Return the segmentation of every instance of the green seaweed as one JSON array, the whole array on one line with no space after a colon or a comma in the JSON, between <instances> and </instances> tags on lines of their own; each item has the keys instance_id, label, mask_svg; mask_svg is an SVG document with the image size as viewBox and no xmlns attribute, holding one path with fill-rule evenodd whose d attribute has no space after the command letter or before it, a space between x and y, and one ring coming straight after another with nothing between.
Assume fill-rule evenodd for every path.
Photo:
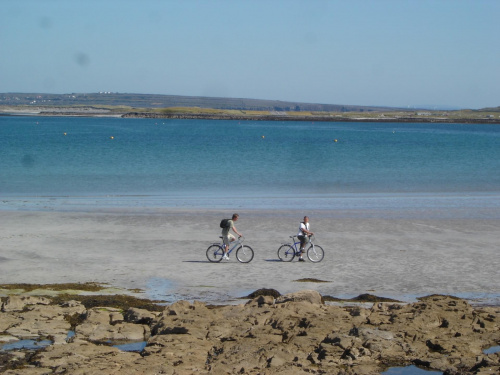
<instances>
[{"instance_id":1,"label":"green seaweed","mask_svg":"<svg viewBox=\"0 0 500 375\"><path fill-rule=\"evenodd\" d=\"M241 297L241 299L252 299L261 296L272 296L273 298L277 298L281 296L281 295L278 291L274 289L269 289L263 288L255 291L251 293L247 296Z\"/></svg>"},{"instance_id":2,"label":"green seaweed","mask_svg":"<svg viewBox=\"0 0 500 375\"><path fill-rule=\"evenodd\" d=\"M60 304L70 300L75 300L80 302L88 309L96 307L111 307L121 309L122 311L126 311L130 308L138 308L150 311L159 312L163 311L166 307L158 305L165 301L157 301L146 299L141 299L133 296L125 295L93 295L91 296L62 294L51 298L54 304Z\"/></svg>"},{"instance_id":3,"label":"green seaweed","mask_svg":"<svg viewBox=\"0 0 500 375\"><path fill-rule=\"evenodd\" d=\"M331 296L323 296L323 301L336 302L368 302L372 303L379 302L385 302L400 303L402 302L391 298L381 297L369 294L362 294L358 296L350 299L338 298Z\"/></svg>"},{"instance_id":4,"label":"green seaweed","mask_svg":"<svg viewBox=\"0 0 500 375\"><path fill-rule=\"evenodd\" d=\"M101 284L89 282L87 283L73 283L51 284L30 284L26 283L8 284L4 284L0 285L0 289L9 290L23 290L24 292L28 292L39 289L43 289L56 291L67 290L75 290L91 292L96 292L107 288Z\"/></svg>"}]
</instances>

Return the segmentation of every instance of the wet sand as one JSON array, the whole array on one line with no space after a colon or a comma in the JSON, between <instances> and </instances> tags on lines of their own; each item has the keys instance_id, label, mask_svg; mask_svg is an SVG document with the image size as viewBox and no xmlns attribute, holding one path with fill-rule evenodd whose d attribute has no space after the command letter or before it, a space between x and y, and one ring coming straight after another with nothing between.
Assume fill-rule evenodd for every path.
<instances>
[{"instance_id":1,"label":"wet sand","mask_svg":"<svg viewBox=\"0 0 500 375\"><path fill-rule=\"evenodd\" d=\"M365 293L408 301L430 294L449 294L468 299L474 303L500 304L500 219L439 218L353 217L330 211L309 211L313 231L317 233L317 243L325 249L325 259L320 263L279 262L276 249L295 232L304 212L294 211L238 210L241 216L236 228L246 236L246 243L254 249L255 257L250 264L240 264L233 255L228 263L209 263L205 254L207 248L220 234L219 221L231 213L219 210L157 209L148 211L78 212L0 211L0 284L27 283L45 284L50 283L88 282L108 283L112 287L144 290L143 297L171 301L182 299L215 302L228 302L260 288L272 288L284 293L313 288L323 295L349 298ZM304 278L316 278L327 283L296 282Z\"/></svg>"}]
</instances>

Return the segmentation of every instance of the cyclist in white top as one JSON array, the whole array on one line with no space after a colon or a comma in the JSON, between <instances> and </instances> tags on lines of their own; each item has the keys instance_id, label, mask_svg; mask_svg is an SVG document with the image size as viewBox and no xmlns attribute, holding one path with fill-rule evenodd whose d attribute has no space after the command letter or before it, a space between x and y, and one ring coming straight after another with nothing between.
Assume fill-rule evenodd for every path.
<instances>
[{"instance_id":1,"label":"cyclist in white top","mask_svg":"<svg viewBox=\"0 0 500 375\"><path fill-rule=\"evenodd\" d=\"M314 233L310 231L309 217L305 216L299 227L299 232L297 236L300 241L300 255L298 261L300 262L304 262L303 255L305 252L304 247L305 249L305 245L309 242L309 239Z\"/></svg>"}]
</instances>

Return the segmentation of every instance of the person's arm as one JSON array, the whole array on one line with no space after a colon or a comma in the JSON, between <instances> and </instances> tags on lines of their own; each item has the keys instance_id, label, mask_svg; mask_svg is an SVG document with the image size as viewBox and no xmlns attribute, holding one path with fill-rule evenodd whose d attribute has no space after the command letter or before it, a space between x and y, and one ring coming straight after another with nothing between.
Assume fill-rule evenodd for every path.
<instances>
[{"instance_id":1,"label":"person's arm","mask_svg":"<svg viewBox=\"0 0 500 375\"><path fill-rule=\"evenodd\" d=\"M240 237L242 237L242 233L241 235L237 230L235 226L232 227L232 228L235 233Z\"/></svg>"},{"instance_id":2,"label":"person's arm","mask_svg":"<svg viewBox=\"0 0 500 375\"><path fill-rule=\"evenodd\" d=\"M314 235L314 233L306 229L306 227L304 224L303 228L301 225L301 231L302 231L304 235L308 235L310 236Z\"/></svg>"}]
</instances>

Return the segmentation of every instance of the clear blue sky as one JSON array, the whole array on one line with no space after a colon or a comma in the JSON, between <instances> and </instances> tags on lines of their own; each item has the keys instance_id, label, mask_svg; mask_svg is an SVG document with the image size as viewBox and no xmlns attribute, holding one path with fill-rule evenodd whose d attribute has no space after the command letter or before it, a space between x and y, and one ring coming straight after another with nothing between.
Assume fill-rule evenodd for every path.
<instances>
[{"instance_id":1,"label":"clear blue sky","mask_svg":"<svg viewBox=\"0 0 500 375\"><path fill-rule=\"evenodd\" d=\"M434 105L473 108L500 106L500 1L496 0L247 0L178 0L2 0L0 15L0 92L84 93L101 91L272 99L317 103L392 106Z\"/></svg>"}]
</instances>

